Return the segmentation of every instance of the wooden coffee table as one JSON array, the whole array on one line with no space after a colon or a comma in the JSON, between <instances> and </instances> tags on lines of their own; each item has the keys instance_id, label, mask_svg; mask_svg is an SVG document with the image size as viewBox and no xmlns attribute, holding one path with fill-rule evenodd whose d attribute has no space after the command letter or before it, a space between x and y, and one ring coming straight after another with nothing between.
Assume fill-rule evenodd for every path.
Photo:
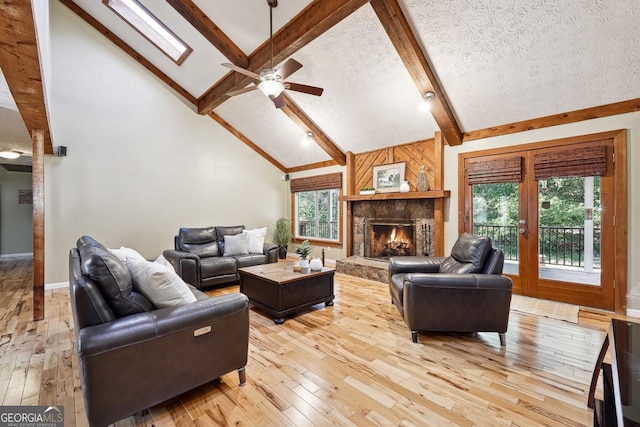
<instances>
[{"instance_id":1,"label":"wooden coffee table","mask_svg":"<svg viewBox=\"0 0 640 427\"><path fill-rule=\"evenodd\" d=\"M254 306L259 308L274 317L275 324L282 324L285 316L323 302L328 306L333 305L334 295L334 277L335 269L323 267L321 271L313 271L309 273L302 273L293 271L293 263L272 263L262 265L239 268L240 280L240 291L246 295Z\"/></svg>"}]
</instances>

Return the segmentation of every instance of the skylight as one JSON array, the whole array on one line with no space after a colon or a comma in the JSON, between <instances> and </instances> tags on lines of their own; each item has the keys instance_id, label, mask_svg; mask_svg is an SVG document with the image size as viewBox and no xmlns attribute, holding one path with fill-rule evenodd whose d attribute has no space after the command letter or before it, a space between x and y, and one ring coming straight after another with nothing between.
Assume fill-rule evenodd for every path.
<instances>
[{"instance_id":1,"label":"skylight","mask_svg":"<svg viewBox=\"0 0 640 427\"><path fill-rule=\"evenodd\" d=\"M136 0L103 0L103 3L119 16L170 58L177 64L181 65L182 63L193 50L179 38L143 6Z\"/></svg>"}]
</instances>

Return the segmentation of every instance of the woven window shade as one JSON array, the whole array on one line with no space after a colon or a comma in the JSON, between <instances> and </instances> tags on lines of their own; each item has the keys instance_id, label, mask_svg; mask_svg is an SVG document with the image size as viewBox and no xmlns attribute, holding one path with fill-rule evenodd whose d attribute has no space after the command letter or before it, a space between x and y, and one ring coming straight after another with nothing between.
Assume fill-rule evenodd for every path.
<instances>
[{"instance_id":1,"label":"woven window shade","mask_svg":"<svg viewBox=\"0 0 640 427\"><path fill-rule=\"evenodd\" d=\"M485 161L472 162L467 164L465 172L467 176L467 180L469 185L480 184L505 183L510 182L522 182L522 157L518 156Z\"/></svg>"},{"instance_id":2,"label":"woven window shade","mask_svg":"<svg viewBox=\"0 0 640 427\"><path fill-rule=\"evenodd\" d=\"M342 174L341 172L329 174L309 177L293 179L290 182L291 192L301 192L322 190L329 189L338 189L342 188Z\"/></svg>"},{"instance_id":3,"label":"woven window shade","mask_svg":"<svg viewBox=\"0 0 640 427\"><path fill-rule=\"evenodd\" d=\"M536 180L540 180L558 177L589 176L603 176L606 172L606 151L605 146L590 147L534 154L534 174Z\"/></svg>"}]
</instances>

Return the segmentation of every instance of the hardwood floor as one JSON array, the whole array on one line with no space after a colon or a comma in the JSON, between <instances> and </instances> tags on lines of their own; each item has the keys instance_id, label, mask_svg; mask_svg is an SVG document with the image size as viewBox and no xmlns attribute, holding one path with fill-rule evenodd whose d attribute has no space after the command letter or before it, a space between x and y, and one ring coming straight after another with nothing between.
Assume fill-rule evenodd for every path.
<instances>
[{"instance_id":1,"label":"hardwood floor","mask_svg":"<svg viewBox=\"0 0 640 427\"><path fill-rule=\"evenodd\" d=\"M419 344L412 344L409 332L395 307L391 304L387 285L336 273L336 298L334 307L317 306L279 325L252 308L247 384L240 388L235 371L223 376L220 382L207 384L152 408L144 418L139 415L120 421L116 425L198 426L244 425L255 426L440 426L449 425L472 426L592 425L592 416L585 403L591 374L609 319L607 313L581 312L579 324L511 312L506 348L501 348L497 333L463 334L421 334ZM68 288L45 291L45 320L32 322L31 259L0 260L1 303L0 308L0 401L2 405L63 405L65 412L65 425L87 426L80 387ZM214 295L238 290L237 286L209 292Z\"/></svg>"}]
</instances>

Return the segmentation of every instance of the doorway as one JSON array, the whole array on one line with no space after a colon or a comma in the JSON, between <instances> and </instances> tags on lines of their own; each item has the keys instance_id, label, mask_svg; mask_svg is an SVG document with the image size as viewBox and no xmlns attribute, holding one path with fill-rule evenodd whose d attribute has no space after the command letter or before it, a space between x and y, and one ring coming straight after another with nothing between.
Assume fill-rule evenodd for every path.
<instances>
[{"instance_id":1,"label":"doorway","mask_svg":"<svg viewBox=\"0 0 640 427\"><path fill-rule=\"evenodd\" d=\"M495 247L502 249L505 254L504 274L511 277L517 294L615 311L624 311L626 287L626 130L592 135L460 155L460 202L462 207L459 230L491 237Z\"/></svg>"}]
</instances>

